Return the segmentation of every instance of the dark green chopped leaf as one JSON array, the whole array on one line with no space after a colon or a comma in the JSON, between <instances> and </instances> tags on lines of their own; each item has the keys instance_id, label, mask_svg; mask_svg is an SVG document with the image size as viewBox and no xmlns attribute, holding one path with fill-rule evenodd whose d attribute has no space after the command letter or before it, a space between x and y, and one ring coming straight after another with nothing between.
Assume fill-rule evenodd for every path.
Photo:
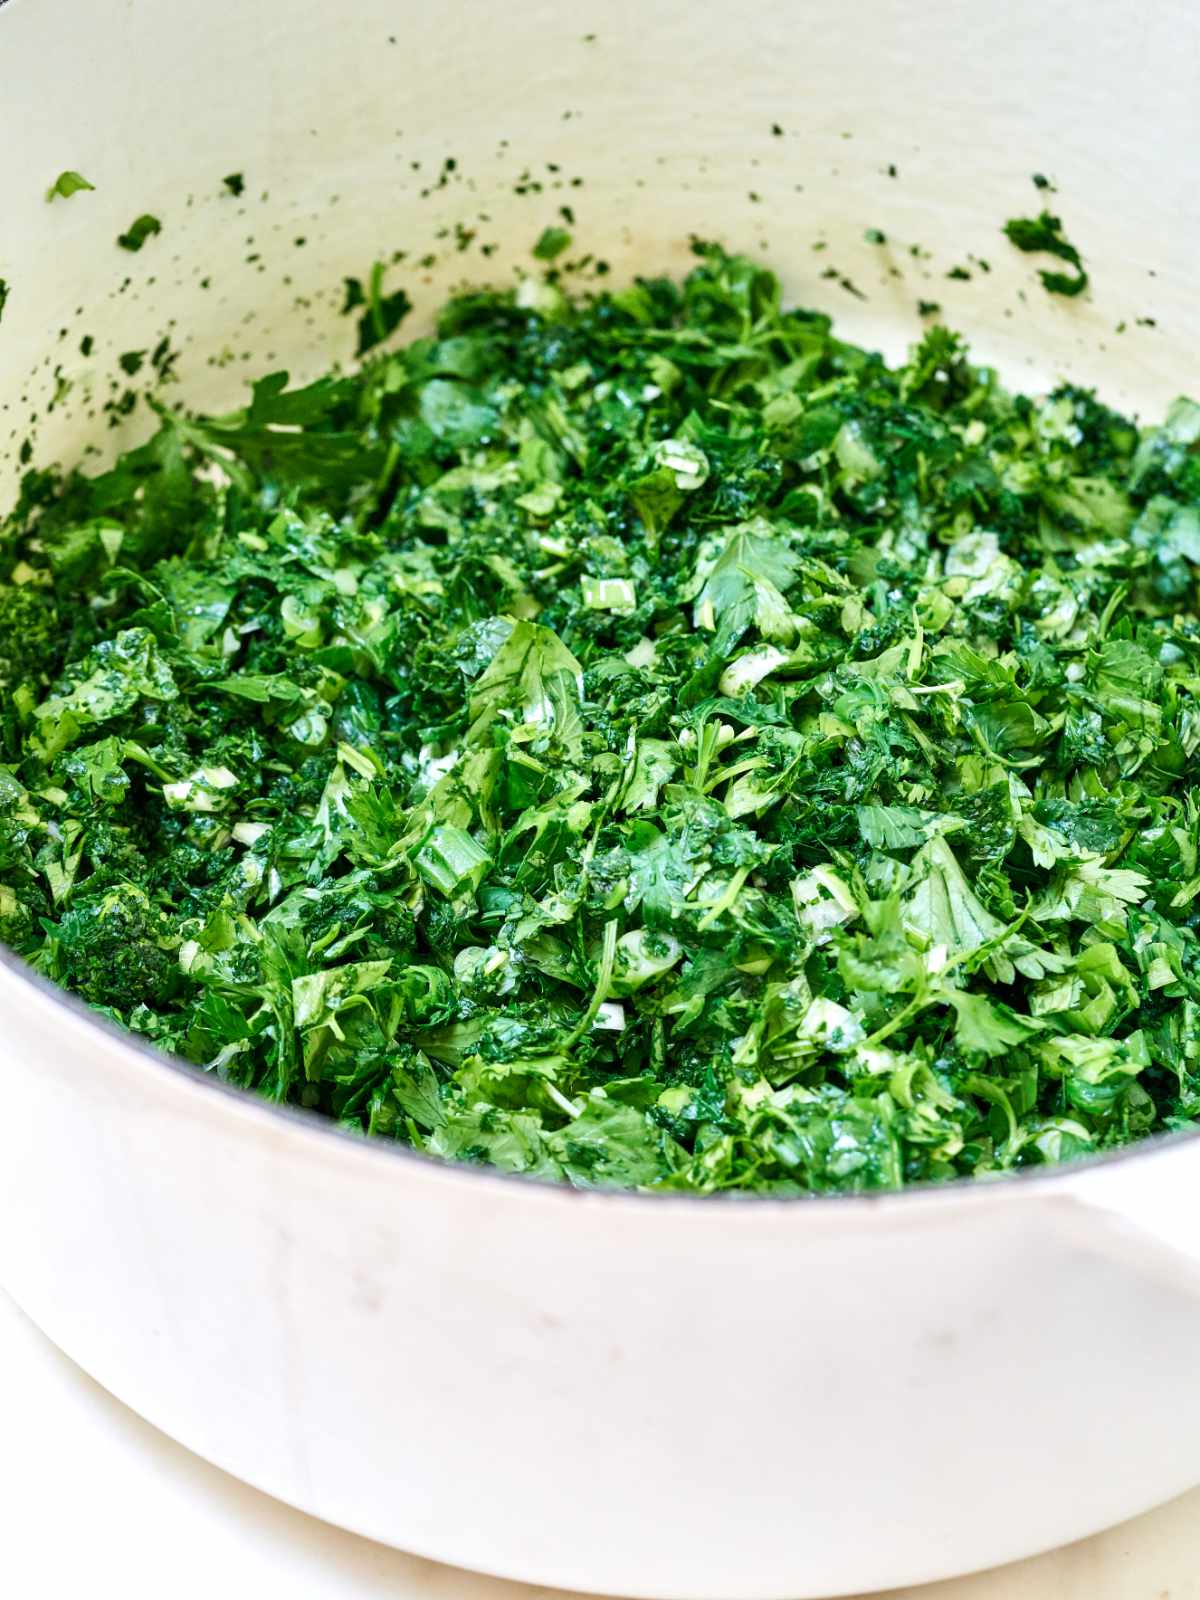
<instances>
[{"instance_id":1,"label":"dark green chopped leaf","mask_svg":"<svg viewBox=\"0 0 1200 1600\"><path fill-rule=\"evenodd\" d=\"M408 308L378 267L346 288L369 362L294 389L282 371L258 379L238 411L199 418L153 402L159 431L101 475L31 473L0 531L0 939L109 1016L220 1078L437 1156L580 1185L783 1194L886 1188L1073 1158L1200 1119L1200 812L1191 778L1200 747L1200 405L1178 400L1160 427L1140 429L1080 389L1012 397L938 325L898 368L836 338L825 315L782 308L775 279L755 263L700 244L693 273L576 301L545 281L451 300L432 335L393 352L377 348Z\"/></svg>"},{"instance_id":2,"label":"dark green chopped leaf","mask_svg":"<svg viewBox=\"0 0 1200 1600\"><path fill-rule=\"evenodd\" d=\"M224 187L235 197L241 196L245 188L245 182L243 174L238 171L225 176L222 180Z\"/></svg>"},{"instance_id":3,"label":"dark green chopped leaf","mask_svg":"<svg viewBox=\"0 0 1200 1600\"><path fill-rule=\"evenodd\" d=\"M376 262L369 273L366 286L357 278L347 278L344 282L343 316L360 307L366 308L358 323L357 353L361 356L383 342L400 323L412 308L412 304L403 287L385 296L383 292L383 280L386 269L384 262Z\"/></svg>"},{"instance_id":4,"label":"dark green chopped leaf","mask_svg":"<svg viewBox=\"0 0 1200 1600\"><path fill-rule=\"evenodd\" d=\"M1048 292L1074 297L1085 289L1089 280L1077 248L1063 235L1061 219L1044 210L1035 218L1011 218L1004 226L1005 236L1021 251L1027 253L1048 253L1065 261L1074 268L1073 275L1039 268L1039 277Z\"/></svg>"},{"instance_id":5,"label":"dark green chopped leaf","mask_svg":"<svg viewBox=\"0 0 1200 1600\"><path fill-rule=\"evenodd\" d=\"M162 223L158 218L150 214L142 214L136 218L127 231L119 235L116 242L122 249L137 253L149 238L162 232Z\"/></svg>"}]
</instances>

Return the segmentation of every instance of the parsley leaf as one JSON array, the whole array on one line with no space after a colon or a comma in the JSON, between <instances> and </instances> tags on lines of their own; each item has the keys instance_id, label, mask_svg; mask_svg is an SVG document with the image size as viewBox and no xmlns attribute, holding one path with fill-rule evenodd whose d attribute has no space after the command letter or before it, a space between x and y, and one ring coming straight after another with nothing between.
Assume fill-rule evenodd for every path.
<instances>
[{"instance_id":1,"label":"parsley leaf","mask_svg":"<svg viewBox=\"0 0 1200 1600\"><path fill-rule=\"evenodd\" d=\"M130 252L138 252L149 238L163 231L161 221L155 216L148 214L141 214L130 226L128 230L117 237L117 245Z\"/></svg>"},{"instance_id":2,"label":"parsley leaf","mask_svg":"<svg viewBox=\"0 0 1200 1600\"><path fill-rule=\"evenodd\" d=\"M532 250L532 254L536 259L544 261L553 261L569 247L572 241L571 233L562 227L550 226L543 230Z\"/></svg>"},{"instance_id":3,"label":"parsley leaf","mask_svg":"<svg viewBox=\"0 0 1200 1600\"><path fill-rule=\"evenodd\" d=\"M376 262L371 269L365 289L359 278L345 279L345 295L342 310L344 315L359 307L366 308L358 323L357 353L361 356L383 342L413 308L406 292L401 288L385 296L383 292L384 263Z\"/></svg>"},{"instance_id":4,"label":"parsley leaf","mask_svg":"<svg viewBox=\"0 0 1200 1600\"><path fill-rule=\"evenodd\" d=\"M1074 297L1083 292L1089 281L1078 250L1063 234L1061 219L1044 210L1035 218L1011 218L1004 226L1004 233L1015 247L1025 253L1048 253L1065 261L1075 269L1073 275L1039 268L1039 278L1048 292Z\"/></svg>"},{"instance_id":5,"label":"parsley leaf","mask_svg":"<svg viewBox=\"0 0 1200 1600\"><path fill-rule=\"evenodd\" d=\"M60 174L46 192L46 200L51 201L57 197L68 198L81 191L92 191L96 188L88 179L78 172L67 169Z\"/></svg>"}]
</instances>

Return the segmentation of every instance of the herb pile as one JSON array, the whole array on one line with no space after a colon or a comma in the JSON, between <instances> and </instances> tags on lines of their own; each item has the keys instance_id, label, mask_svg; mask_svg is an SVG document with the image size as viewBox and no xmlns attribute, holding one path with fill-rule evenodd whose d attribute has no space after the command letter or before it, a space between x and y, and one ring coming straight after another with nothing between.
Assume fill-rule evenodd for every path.
<instances>
[{"instance_id":1,"label":"herb pile","mask_svg":"<svg viewBox=\"0 0 1200 1600\"><path fill-rule=\"evenodd\" d=\"M1161 427L1143 431L1075 388L1036 401L1007 393L937 326L898 370L834 337L826 316L781 308L776 280L751 262L702 246L692 275L572 302L552 280L452 300L433 336L302 388L264 377L238 413L201 419L162 409L156 434L99 476L30 474L0 541L0 937L44 973L128 1028L222 1078L433 1154L581 1184L784 1193L888 1187L1058 1160L1190 1123L1200 1109L1200 811L1190 781L1200 740L1200 406L1179 400Z\"/></svg>"}]
</instances>

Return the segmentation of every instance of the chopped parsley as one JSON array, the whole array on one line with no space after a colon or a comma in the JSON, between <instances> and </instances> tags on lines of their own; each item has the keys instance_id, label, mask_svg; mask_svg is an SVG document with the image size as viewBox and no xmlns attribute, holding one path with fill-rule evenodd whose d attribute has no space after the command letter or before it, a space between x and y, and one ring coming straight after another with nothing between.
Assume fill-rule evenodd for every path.
<instances>
[{"instance_id":1,"label":"chopped parsley","mask_svg":"<svg viewBox=\"0 0 1200 1600\"><path fill-rule=\"evenodd\" d=\"M220 1078L436 1156L591 1186L787 1194L886 1188L1059 1161L1195 1122L1200 1111L1200 814L1191 779L1200 743L1200 406L1183 399L1145 430L1070 385L1038 400L1010 394L938 325L898 368L838 338L825 314L784 308L770 272L701 244L693 273L574 301L546 280L452 299L431 336L298 388L270 374L228 415L194 416L159 403L156 434L101 474L31 472L0 539L0 938L106 1016ZM373 335L392 318L378 268L354 299Z\"/></svg>"},{"instance_id":2,"label":"chopped parsley","mask_svg":"<svg viewBox=\"0 0 1200 1600\"><path fill-rule=\"evenodd\" d=\"M573 238L567 229L555 226L545 228L533 248L532 253L535 258L548 262L554 260L570 246Z\"/></svg>"},{"instance_id":3,"label":"chopped parsley","mask_svg":"<svg viewBox=\"0 0 1200 1600\"><path fill-rule=\"evenodd\" d=\"M73 170L66 170L60 174L46 192L46 201L53 201L56 197L67 198L81 191L94 191L95 187L85 176Z\"/></svg>"},{"instance_id":4,"label":"chopped parsley","mask_svg":"<svg viewBox=\"0 0 1200 1600\"><path fill-rule=\"evenodd\" d=\"M1080 294L1087 286L1089 279L1078 250L1064 235L1060 218L1044 210L1035 218L1014 218L1005 223L1003 231L1012 244L1022 252L1051 254L1068 263L1075 270L1070 274L1039 269L1039 277L1047 292L1073 297Z\"/></svg>"},{"instance_id":5,"label":"chopped parsley","mask_svg":"<svg viewBox=\"0 0 1200 1600\"><path fill-rule=\"evenodd\" d=\"M341 314L346 315L358 308L366 308L358 323L357 354L362 356L386 339L396 328L412 308L412 303L403 288L386 295L383 291L383 280L386 268L384 263L376 262L372 267L365 289L359 278L344 279L345 293Z\"/></svg>"},{"instance_id":6,"label":"chopped parsley","mask_svg":"<svg viewBox=\"0 0 1200 1600\"><path fill-rule=\"evenodd\" d=\"M157 217L150 214L142 214L132 223L127 231L119 235L116 242L122 248L131 252L139 252L149 237L162 233L162 223Z\"/></svg>"}]
</instances>

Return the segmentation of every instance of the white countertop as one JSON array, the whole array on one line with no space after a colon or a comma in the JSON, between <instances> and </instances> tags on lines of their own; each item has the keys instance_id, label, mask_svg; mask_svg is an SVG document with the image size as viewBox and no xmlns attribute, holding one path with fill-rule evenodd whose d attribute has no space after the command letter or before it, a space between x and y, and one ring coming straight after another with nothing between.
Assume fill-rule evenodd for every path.
<instances>
[{"instance_id":1,"label":"white countertop","mask_svg":"<svg viewBox=\"0 0 1200 1600\"><path fill-rule=\"evenodd\" d=\"M572 1600L563 1593L482 1578L407 1556L320 1523L252 1490L178 1446L120 1404L57 1351L0 1291L0 1591L27 1600L51 1600L94 1592L100 1574L128 1600L212 1600L213 1595L285 1595L295 1600ZM917 1590L896 1591L889 1600L1142 1600L1200 1600L1200 1496L1200 1490L1105 1535L1014 1567Z\"/></svg>"}]
</instances>

